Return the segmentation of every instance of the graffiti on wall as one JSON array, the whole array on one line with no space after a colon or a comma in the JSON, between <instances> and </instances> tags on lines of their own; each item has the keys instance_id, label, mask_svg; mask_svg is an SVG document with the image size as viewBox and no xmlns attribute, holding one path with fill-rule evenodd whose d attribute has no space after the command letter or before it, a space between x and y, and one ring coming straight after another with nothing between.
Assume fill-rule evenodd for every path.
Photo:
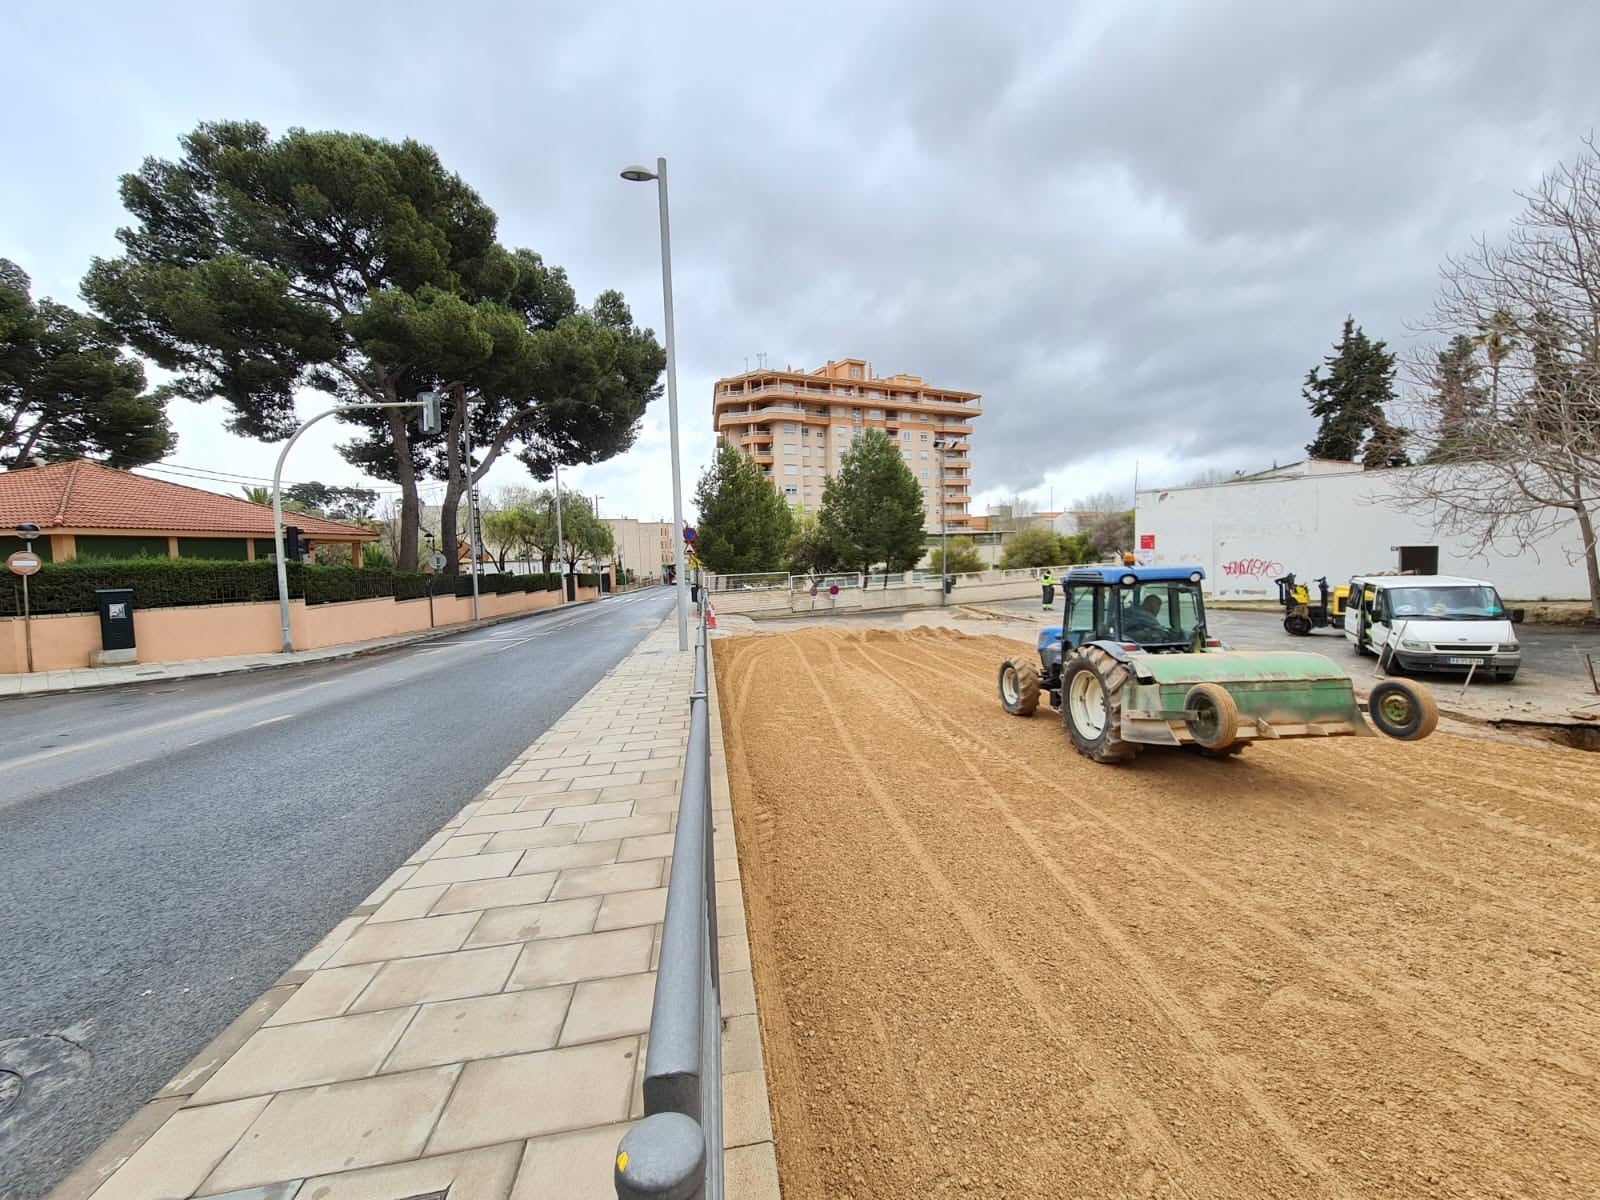
<instances>
[{"instance_id":1,"label":"graffiti on wall","mask_svg":"<svg viewBox=\"0 0 1600 1200\"><path fill-rule=\"evenodd\" d=\"M1281 562L1259 558L1241 558L1222 564L1222 571L1226 576L1234 578L1275 578L1284 574Z\"/></svg>"}]
</instances>

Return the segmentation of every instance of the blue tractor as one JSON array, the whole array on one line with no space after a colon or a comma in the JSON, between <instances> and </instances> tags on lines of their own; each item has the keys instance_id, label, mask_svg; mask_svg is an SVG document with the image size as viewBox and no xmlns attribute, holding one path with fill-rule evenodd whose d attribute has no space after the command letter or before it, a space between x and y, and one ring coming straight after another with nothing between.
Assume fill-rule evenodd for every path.
<instances>
[{"instance_id":1,"label":"blue tractor","mask_svg":"<svg viewBox=\"0 0 1600 1200\"><path fill-rule=\"evenodd\" d=\"M1031 716L1043 694L1057 710L1077 751L1098 763L1131 761L1144 745L1189 746L1212 758L1237 754L1253 741L1304 737L1373 736L1345 672L1323 655L1292 651L1248 652L1230 650L1207 633L1201 587L1205 574L1199 567L1141 567L1130 565L1075 567L1064 578L1063 624L1040 631L1037 644L1039 662L1008 658L999 669L999 696L1007 713ZM1405 741L1426 737L1437 725L1438 711L1430 692L1404 681L1387 679L1373 688L1367 712L1380 731Z\"/></svg>"}]
</instances>

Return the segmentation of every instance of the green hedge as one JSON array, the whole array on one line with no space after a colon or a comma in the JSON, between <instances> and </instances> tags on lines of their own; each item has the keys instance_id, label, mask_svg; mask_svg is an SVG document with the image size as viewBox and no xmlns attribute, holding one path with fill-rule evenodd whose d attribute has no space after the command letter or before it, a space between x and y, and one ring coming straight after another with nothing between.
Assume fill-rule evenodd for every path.
<instances>
[{"instance_id":1,"label":"green hedge","mask_svg":"<svg viewBox=\"0 0 1600 1200\"><path fill-rule=\"evenodd\" d=\"M275 602L278 594L275 566L269 562L154 558L147 557L122 560L77 559L57 564L47 563L29 581L30 610L38 615L97 612L96 589L132 588L136 610L226 603ZM426 597L430 576L389 570L290 563L285 567L290 596L312 605L392 596L399 600ZM0 616L19 615L21 610L21 583L13 575L11 587L0 587ZM438 579L435 593L445 595L464 584L470 596L470 577Z\"/></svg>"}]
</instances>

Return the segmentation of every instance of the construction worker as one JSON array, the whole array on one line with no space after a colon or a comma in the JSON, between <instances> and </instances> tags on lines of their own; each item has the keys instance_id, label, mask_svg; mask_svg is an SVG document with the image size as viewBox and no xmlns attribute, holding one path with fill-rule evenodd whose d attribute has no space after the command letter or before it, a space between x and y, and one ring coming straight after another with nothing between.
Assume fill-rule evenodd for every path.
<instances>
[{"instance_id":1,"label":"construction worker","mask_svg":"<svg viewBox=\"0 0 1600 1200\"><path fill-rule=\"evenodd\" d=\"M1048 612L1053 605L1055 586L1054 577L1047 568L1041 577L1043 609Z\"/></svg>"}]
</instances>

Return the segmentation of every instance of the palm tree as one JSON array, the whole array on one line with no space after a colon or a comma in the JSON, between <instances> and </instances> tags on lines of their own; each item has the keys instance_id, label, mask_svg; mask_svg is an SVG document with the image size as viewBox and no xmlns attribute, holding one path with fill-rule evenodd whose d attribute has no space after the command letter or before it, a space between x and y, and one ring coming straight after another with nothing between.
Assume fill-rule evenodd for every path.
<instances>
[{"instance_id":1,"label":"palm tree","mask_svg":"<svg viewBox=\"0 0 1600 1200\"><path fill-rule=\"evenodd\" d=\"M1491 375L1490 393L1491 419L1498 418L1498 392L1501 363L1510 355L1516 344L1514 336L1516 325L1510 313L1504 309L1497 309L1487 321L1480 322L1474 342L1485 349Z\"/></svg>"},{"instance_id":2,"label":"palm tree","mask_svg":"<svg viewBox=\"0 0 1600 1200\"><path fill-rule=\"evenodd\" d=\"M271 489L264 486L242 486L241 490L242 494L250 503L269 506L273 503Z\"/></svg>"}]
</instances>

